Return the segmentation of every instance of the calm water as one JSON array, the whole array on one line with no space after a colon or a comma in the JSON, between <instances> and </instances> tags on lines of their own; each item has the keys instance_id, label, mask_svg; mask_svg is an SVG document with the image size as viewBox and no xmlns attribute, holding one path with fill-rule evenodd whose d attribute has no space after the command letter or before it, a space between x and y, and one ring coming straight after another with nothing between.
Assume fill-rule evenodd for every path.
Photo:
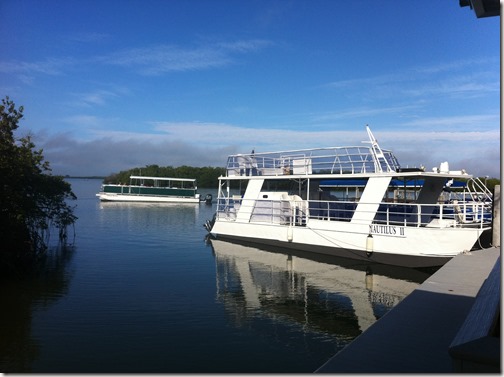
<instances>
[{"instance_id":1,"label":"calm water","mask_svg":"<svg viewBox=\"0 0 504 377\"><path fill-rule=\"evenodd\" d=\"M33 277L1 282L3 333L0 337L0 372L81 373L101 372L170 373L257 373L262 372L311 373L388 311L430 275L416 270L365 264L361 262L270 250L218 241L206 242L203 222L213 216L215 205L171 205L100 203L96 197L102 181L69 179L78 198L76 213L78 217L74 246L66 251L54 250L47 259L45 271ZM204 195L209 192L216 198L215 190L199 190Z\"/></svg>"}]
</instances>

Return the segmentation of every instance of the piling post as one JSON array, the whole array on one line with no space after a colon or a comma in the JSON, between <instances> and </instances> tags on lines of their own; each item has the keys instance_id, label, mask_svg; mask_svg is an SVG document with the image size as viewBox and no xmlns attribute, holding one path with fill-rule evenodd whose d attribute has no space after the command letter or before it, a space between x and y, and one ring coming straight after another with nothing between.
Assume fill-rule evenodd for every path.
<instances>
[{"instance_id":1,"label":"piling post","mask_svg":"<svg viewBox=\"0 0 504 377\"><path fill-rule=\"evenodd\" d=\"M493 218L492 241L492 246L497 247L501 247L500 240L500 218L501 214L500 205L500 185L496 185L494 188L493 201Z\"/></svg>"}]
</instances>

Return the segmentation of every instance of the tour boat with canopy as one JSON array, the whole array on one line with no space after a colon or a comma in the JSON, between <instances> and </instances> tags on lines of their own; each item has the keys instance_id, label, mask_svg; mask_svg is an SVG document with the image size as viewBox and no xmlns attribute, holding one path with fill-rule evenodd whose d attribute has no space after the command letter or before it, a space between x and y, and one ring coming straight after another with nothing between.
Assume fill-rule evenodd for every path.
<instances>
[{"instance_id":1,"label":"tour boat with canopy","mask_svg":"<svg viewBox=\"0 0 504 377\"><path fill-rule=\"evenodd\" d=\"M100 191L97 195L101 201L141 202L179 203L200 203L200 195L197 191L196 179L177 178L138 176L130 176L130 184L126 185L116 184L103 184Z\"/></svg>"},{"instance_id":2,"label":"tour boat with canopy","mask_svg":"<svg viewBox=\"0 0 504 377\"><path fill-rule=\"evenodd\" d=\"M429 171L424 168L402 168L392 152L380 147L368 126L368 146L337 147L230 155L227 160L226 175L220 177L216 212L213 219L206 222L205 227L214 238L270 245L409 267L441 266L458 253L468 252L476 246L483 233L491 230L492 194L480 181L462 170L450 170L447 161ZM470 201L445 201L442 194L456 186L455 182L462 182L467 187L478 187L478 194Z\"/></svg>"}]
</instances>

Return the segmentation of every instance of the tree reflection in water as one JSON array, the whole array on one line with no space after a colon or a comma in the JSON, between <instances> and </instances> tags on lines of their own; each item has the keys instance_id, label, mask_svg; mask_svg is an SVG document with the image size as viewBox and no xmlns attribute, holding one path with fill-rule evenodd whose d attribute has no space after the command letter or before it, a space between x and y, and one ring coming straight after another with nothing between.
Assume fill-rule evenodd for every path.
<instances>
[{"instance_id":1,"label":"tree reflection in water","mask_svg":"<svg viewBox=\"0 0 504 377\"><path fill-rule=\"evenodd\" d=\"M32 363L38 356L40 351L37 341L32 337L31 324L34 312L38 309L45 309L67 293L72 274L69 270L69 265L74 253L74 246L57 246L48 250L31 268L0 277L0 297L2 304L2 309L0 313L0 323L2 323L2 331L0 335L0 371L7 373L25 373L30 372Z\"/></svg>"}]
</instances>

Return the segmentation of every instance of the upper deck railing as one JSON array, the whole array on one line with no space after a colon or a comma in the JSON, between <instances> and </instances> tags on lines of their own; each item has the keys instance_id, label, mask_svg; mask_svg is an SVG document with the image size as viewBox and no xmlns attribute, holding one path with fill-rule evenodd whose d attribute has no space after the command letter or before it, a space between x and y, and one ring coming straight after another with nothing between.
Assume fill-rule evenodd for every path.
<instances>
[{"instance_id":1,"label":"upper deck railing","mask_svg":"<svg viewBox=\"0 0 504 377\"><path fill-rule=\"evenodd\" d=\"M346 174L369 173L397 171L401 167L391 151L383 149L378 157L373 147L360 146L323 148L273 152L229 155L227 162L227 176L255 176L259 175L266 176L295 175L324 174Z\"/></svg>"}]
</instances>

